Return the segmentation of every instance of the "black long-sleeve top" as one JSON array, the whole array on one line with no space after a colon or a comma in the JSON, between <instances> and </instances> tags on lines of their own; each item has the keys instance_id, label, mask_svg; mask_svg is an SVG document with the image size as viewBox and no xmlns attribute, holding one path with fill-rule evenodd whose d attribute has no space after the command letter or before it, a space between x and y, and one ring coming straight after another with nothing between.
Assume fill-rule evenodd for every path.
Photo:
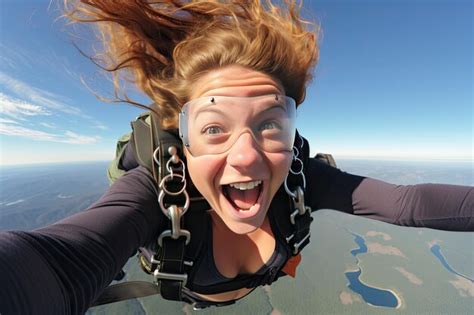
<instances>
[{"instance_id":1,"label":"black long-sleeve top","mask_svg":"<svg viewBox=\"0 0 474 315\"><path fill-rule=\"evenodd\" d=\"M137 167L128 172L114 183L103 196L86 211L74 215L49 226L29 232L16 231L0 233L0 314L82 314L113 279L132 254L154 236L159 225L159 208L156 191L151 174L144 167ZM399 225L425 227L448 230L474 231L474 187L434 184L425 184L410 186L399 186L372 179L349 174L310 158L307 167L307 194L311 194L311 206L313 210L326 208L371 218Z\"/></svg>"}]
</instances>

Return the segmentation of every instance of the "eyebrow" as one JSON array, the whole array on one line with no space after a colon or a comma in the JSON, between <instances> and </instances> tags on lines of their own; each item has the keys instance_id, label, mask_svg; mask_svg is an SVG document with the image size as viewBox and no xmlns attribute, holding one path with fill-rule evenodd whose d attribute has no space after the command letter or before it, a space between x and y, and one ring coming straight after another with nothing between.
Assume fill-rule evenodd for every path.
<instances>
[{"instance_id":1,"label":"eyebrow","mask_svg":"<svg viewBox=\"0 0 474 315\"><path fill-rule=\"evenodd\" d=\"M287 112L286 107L285 107L281 104L276 104L272 106L268 108L267 108L257 114L259 114L264 113L270 111L274 109L280 109L284 111L285 113Z\"/></svg>"},{"instance_id":2,"label":"eyebrow","mask_svg":"<svg viewBox=\"0 0 474 315\"><path fill-rule=\"evenodd\" d=\"M199 109L195 114L195 119L197 119L198 118L200 114L205 113L209 113L207 112L214 113L219 114L219 115L227 117L227 116L224 111L216 107L207 107L203 109Z\"/></svg>"},{"instance_id":3,"label":"eyebrow","mask_svg":"<svg viewBox=\"0 0 474 315\"><path fill-rule=\"evenodd\" d=\"M203 109L200 109L195 112L195 119L199 118L199 114L211 112L209 113L215 113L225 117L228 117L227 113L224 111L219 108L221 107L214 107L219 104L207 104L212 106L207 106ZM271 111L275 109L279 109L283 111L285 113L287 113L286 107L280 103L277 103L256 113L256 116L259 116L263 114Z\"/></svg>"}]
</instances>

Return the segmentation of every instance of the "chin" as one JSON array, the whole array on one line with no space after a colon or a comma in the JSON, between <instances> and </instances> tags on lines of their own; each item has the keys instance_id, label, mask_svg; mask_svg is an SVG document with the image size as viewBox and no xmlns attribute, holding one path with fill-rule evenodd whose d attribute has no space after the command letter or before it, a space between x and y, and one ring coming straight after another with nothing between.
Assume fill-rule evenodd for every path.
<instances>
[{"instance_id":1,"label":"chin","mask_svg":"<svg viewBox=\"0 0 474 315\"><path fill-rule=\"evenodd\" d=\"M255 217L250 220L244 221L236 220L232 218L227 217L223 217L215 210L211 212L211 216L213 217L214 223L221 225L219 226L224 226L230 231L236 234L242 235L249 234L255 231L262 226L266 215L266 212Z\"/></svg>"},{"instance_id":2,"label":"chin","mask_svg":"<svg viewBox=\"0 0 474 315\"><path fill-rule=\"evenodd\" d=\"M263 221L263 218L260 223L259 221L258 224L254 224L242 222L229 222L229 224L225 223L229 230L236 234L242 235L249 234L255 231L262 225Z\"/></svg>"}]
</instances>

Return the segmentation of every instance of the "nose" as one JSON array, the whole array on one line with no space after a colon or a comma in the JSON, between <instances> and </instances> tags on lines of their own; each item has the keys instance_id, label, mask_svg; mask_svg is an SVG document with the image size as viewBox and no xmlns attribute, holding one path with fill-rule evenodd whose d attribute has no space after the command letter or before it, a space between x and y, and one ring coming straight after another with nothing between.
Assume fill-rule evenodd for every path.
<instances>
[{"instance_id":1,"label":"nose","mask_svg":"<svg viewBox=\"0 0 474 315\"><path fill-rule=\"evenodd\" d=\"M230 150L227 157L227 162L234 167L242 169L246 169L256 165L263 160L260 150L257 144L251 134L246 132L239 137L233 145Z\"/></svg>"}]
</instances>

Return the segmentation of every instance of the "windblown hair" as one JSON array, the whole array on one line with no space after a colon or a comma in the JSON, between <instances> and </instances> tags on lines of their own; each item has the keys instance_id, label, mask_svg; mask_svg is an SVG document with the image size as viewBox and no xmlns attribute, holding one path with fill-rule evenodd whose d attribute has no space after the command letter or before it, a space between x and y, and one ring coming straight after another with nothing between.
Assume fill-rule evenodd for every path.
<instances>
[{"instance_id":1,"label":"windblown hair","mask_svg":"<svg viewBox=\"0 0 474 315\"><path fill-rule=\"evenodd\" d=\"M104 51L100 53L108 58L102 60L102 67L113 74L116 96L121 88L119 81L121 74L128 74L134 84L154 101L153 110L159 115L163 127L177 127L177 114L182 105L189 100L191 89L200 76L211 70L228 65L236 64L267 74L280 81L285 89L287 95L295 99L298 105L303 102L306 88L318 58L318 48L317 44L318 26L300 18L301 2L296 0L281 0L278 6L270 0L227 0L223 1L141 0L65 0L66 16L76 22L96 23L98 28Z\"/></svg>"}]
</instances>

